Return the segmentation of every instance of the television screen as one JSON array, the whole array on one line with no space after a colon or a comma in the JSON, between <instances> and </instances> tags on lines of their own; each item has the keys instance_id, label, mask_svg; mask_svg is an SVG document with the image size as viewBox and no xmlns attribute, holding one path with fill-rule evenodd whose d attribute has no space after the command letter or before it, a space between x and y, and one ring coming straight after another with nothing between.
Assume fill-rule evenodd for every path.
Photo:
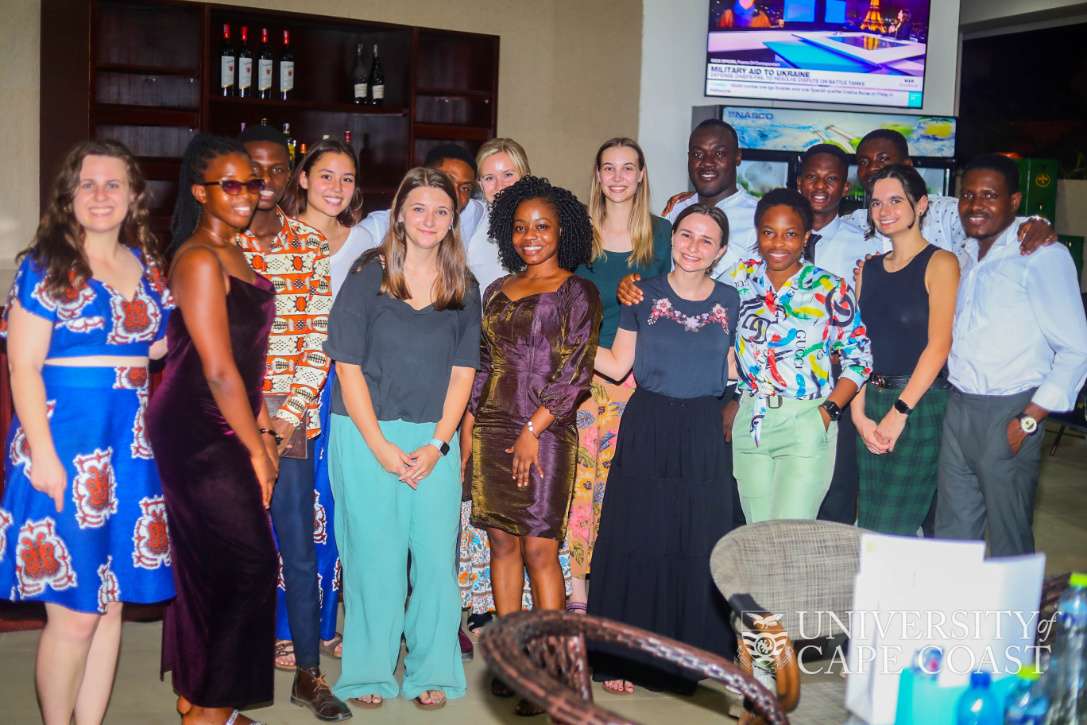
<instances>
[{"instance_id":1,"label":"television screen","mask_svg":"<svg viewBox=\"0 0 1087 725\"><path fill-rule=\"evenodd\" d=\"M707 52L706 96L788 100L916 108L922 107L930 0L710 0Z\"/></svg>"},{"instance_id":2,"label":"television screen","mask_svg":"<svg viewBox=\"0 0 1087 725\"><path fill-rule=\"evenodd\" d=\"M789 168L789 163L785 161L763 160L749 160L745 159L737 170L737 182L754 197L760 198L773 189L781 187L791 187Z\"/></svg>"}]
</instances>

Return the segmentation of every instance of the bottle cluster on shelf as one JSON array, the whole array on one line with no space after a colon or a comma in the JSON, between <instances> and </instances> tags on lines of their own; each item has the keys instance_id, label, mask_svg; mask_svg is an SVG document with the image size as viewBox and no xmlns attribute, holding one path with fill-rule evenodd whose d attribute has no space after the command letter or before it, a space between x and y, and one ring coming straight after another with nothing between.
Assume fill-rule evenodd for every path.
<instances>
[{"instance_id":1,"label":"bottle cluster on shelf","mask_svg":"<svg viewBox=\"0 0 1087 725\"><path fill-rule=\"evenodd\" d=\"M293 135L290 122L282 122L282 129L287 145L290 162L292 167L301 162L307 151L307 145L298 141ZM366 162L367 167L372 160L372 152L367 146L364 133L360 155L360 161ZM353 148L351 130L346 130L341 133L344 143ZM266 126L270 125L269 118L260 118L260 124ZM333 135L329 133L321 133L321 140L329 139ZM241 122L239 132L244 131L247 123Z\"/></svg>"},{"instance_id":2,"label":"bottle cluster on shelf","mask_svg":"<svg viewBox=\"0 0 1087 725\"><path fill-rule=\"evenodd\" d=\"M385 78L379 55L379 46L374 44L370 68L367 72L364 60L364 45L360 42L357 46L356 59L351 81L351 99L354 104L361 105L380 106L384 105L385 91Z\"/></svg>"},{"instance_id":3,"label":"bottle cluster on shelf","mask_svg":"<svg viewBox=\"0 0 1087 725\"><path fill-rule=\"evenodd\" d=\"M288 30L282 30L282 47L276 60L269 43L269 32L267 28L261 28L261 41L256 54L256 68L254 69L254 55L248 44L248 26L241 26L238 46L232 44L230 24L223 24L223 40L220 46L220 96L227 97L290 100L295 96L295 64L294 55L290 47L290 35ZM278 84L273 85L274 76L278 77Z\"/></svg>"}]
</instances>

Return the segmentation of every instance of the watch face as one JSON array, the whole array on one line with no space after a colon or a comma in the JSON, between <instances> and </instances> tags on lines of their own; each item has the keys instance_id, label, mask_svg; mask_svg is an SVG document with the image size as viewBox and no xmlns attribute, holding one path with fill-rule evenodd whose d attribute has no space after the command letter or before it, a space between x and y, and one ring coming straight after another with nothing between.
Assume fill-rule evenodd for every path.
<instances>
[{"instance_id":1,"label":"watch face","mask_svg":"<svg viewBox=\"0 0 1087 725\"><path fill-rule=\"evenodd\" d=\"M1026 415L1019 417L1019 424L1022 431L1028 435L1032 434L1037 430L1038 424L1036 420Z\"/></svg>"}]
</instances>

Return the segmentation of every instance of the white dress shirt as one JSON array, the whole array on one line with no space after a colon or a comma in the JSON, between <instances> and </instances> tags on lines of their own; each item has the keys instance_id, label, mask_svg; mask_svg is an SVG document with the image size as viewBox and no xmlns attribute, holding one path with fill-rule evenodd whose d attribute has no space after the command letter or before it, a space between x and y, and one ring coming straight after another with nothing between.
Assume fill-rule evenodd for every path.
<instances>
[{"instance_id":1,"label":"white dress shirt","mask_svg":"<svg viewBox=\"0 0 1087 725\"><path fill-rule=\"evenodd\" d=\"M821 230L812 232L821 236L815 247L815 265L845 280L852 290L854 283L854 272L858 261L863 260L867 254L875 255L883 253L883 246L881 241L875 237L866 239L863 231L845 219L838 217Z\"/></svg>"},{"instance_id":2,"label":"white dress shirt","mask_svg":"<svg viewBox=\"0 0 1087 725\"><path fill-rule=\"evenodd\" d=\"M376 244L368 231L360 225L352 227L347 238L341 248L330 256L330 273L333 299L337 295L339 290L346 278L352 265L362 253L376 246Z\"/></svg>"},{"instance_id":3,"label":"white dress shirt","mask_svg":"<svg viewBox=\"0 0 1087 725\"><path fill-rule=\"evenodd\" d=\"M467 244L479 223L486 215L485 205L480 201L472 199L468 203L460 216L459 227L462 243ZM368 232L374 241L375 246L380 245L389 227L390 210L379 210L371 213L358 224Z\"/></svg>"},{"instance_id":4,"label":"white dress shirt","mask_svg":"<svg viewBox=\"0 0 1087 725\"><path fill-rule=\"evenodd\" d=\"M488 286L497 279L508 274L499 261L498 244L489 238L489 210L484 213L468 243L467 250L467 265L478 282L481 295L485 293ZM482 304L486 305L485 298Z\"/></svg>"},{"instance_id":5,"label":"white dress shirt","mask_svg":"<svg viewBox=\"0 0 1087 725\"><path fill-rule=\"evenodd\" d=\"M1047 411L1066 411L1074 408L1075 398L1087 378L1087 326L1075 266L1067 248L1060 243L1037 248L1031 255L1021 255L1017 238L1021 217L1003 233L984 258L978 262L979 246L974 239L967 240L953 326L953 342L948 362L950 383L967 394L1007 396L1037 387L1033 402Z\"/></svg>"},{"instance_id":6,"label":"white dress shirt","mask_svg":"<svg viewBox=\"0 0 1087 725\"><path fill-rule=\"evenodd\" d=\"M931 194L928 196L929 207L921 226L922 237L928 242L940 248L951 252L959 258L961 264L964 258L964 248L967 240L967 236L961 222L958 209L958 198ZM846 219L865 232L868 228L868 209L862 208L855 211ZM889 253L892 249L891 240L877 230L875 237L882 245L882 253Z\"/></svg>"},{"instance_id":7,"label":"white dress shirt","mask_svg":"<svg viewBox=\"0 0 1087 725\"><path fill-rule=\"evenodd\" d=\"M725 253L714 268L712 276L717 277L741 260L748 260L757 258L754 212L758 201L741 186L737 185L737 191L716 204L727 216L729 224L729 243ZM696 203L698 199L696 195L685 201L677 203L666 217L672 224L682 210Z\"/></svg>"}]
</instances>

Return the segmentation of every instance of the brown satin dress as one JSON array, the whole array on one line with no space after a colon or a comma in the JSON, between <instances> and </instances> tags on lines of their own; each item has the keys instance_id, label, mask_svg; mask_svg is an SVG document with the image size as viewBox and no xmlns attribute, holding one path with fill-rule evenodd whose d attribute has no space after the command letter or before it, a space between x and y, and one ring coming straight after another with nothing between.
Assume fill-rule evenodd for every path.
<instances>
[{"instance_id":1,"label":"brown satin dress","mask_svg":"<svg viewBox=\"0 0 1087 725\"><path fill-rule=\"evenodd\" d=\"M485 292L481 350L481 368L476 377L469 408L476 416L472 445L472 525L479 528L494 528L516 535L563 540L575 477L578 440L576 425L577 408L589 391L602 313L601 296L592 282L573 274L556 291L510 300L501 289L508 276L495 281ZM545 476L532 469L528 486L519 490L512 477L513 453L507 453L532 415L542 405L555 416L555 422L540 434L539 460Z\"/></svg>"}]
</instances>

